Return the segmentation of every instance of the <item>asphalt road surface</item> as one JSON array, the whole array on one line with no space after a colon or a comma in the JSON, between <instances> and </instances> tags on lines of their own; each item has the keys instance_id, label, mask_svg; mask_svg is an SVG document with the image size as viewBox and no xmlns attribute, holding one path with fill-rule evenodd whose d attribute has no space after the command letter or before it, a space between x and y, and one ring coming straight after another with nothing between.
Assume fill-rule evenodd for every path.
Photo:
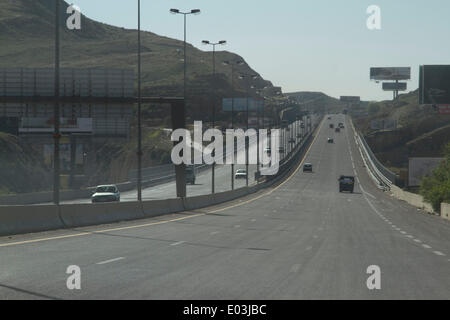
<instances>
[{"instance_id":1,"label":"asphalt road surface","mask_svg":"<svg viewBox=\"0 0 450 320\"><path fill-rule=\"evenodd\" d=\"M443 219L425 214L377 189L364 168L348 122L345 129L339 134L328 128L329 120L325 120L305 160L314 166L314 173L295 172L285 183L240 200L212 208L131 222L73 230L64 230L0 239L0 299L281 299L448 299L450 295L450 224ZM340 174L356 174L358 178L355 193L339 193L337 179ZM81 268L81 290L69 290L66 285L69 275L65 272L71 264ZM380 290L368 290L368 266L380 267ZM344 116L333 115L333 123L344 122ZM327 137L334 137L335 144L327 144Z\"/></svg>"}]
</instances>

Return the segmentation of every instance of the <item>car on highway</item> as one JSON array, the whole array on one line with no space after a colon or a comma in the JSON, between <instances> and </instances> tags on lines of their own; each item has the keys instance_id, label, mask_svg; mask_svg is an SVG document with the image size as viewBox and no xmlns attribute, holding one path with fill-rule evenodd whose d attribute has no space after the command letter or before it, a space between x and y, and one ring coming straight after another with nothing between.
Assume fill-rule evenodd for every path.
<instances>
[{"instance_id":1,"label":"car on highway","mask_svg":"<svg viewBox=\"0 0 450 320\"><path fill-rule=\"evenodd\" d=\"M338 126L335 130L335 132L339 133L340 132L340 128Z\"/></svg>"},{"instance_id":2,"label":"car on highway","mask_svg":"<svg viewBox=\"0 0 450 320\"><path fill-rule=\"evenodd\" d=\"M313 172L313 165L310 163L305 163L303 167L303 172Z\"/></svg>"},{"instance_id":3,"label":"car on highway","mask_svg":"<svg viewBox=\"0 0 450 320\"><path fill-rule=\"evenodd\" d=\"M334 143L334 139L332 138L328 138L327 142L330 143Z\"/></svg>"},{"instance_id":4,"label":"car on highway","mask_svg":"<svg viewBox=\"0 0 450 320\"><path fill-rule=\"evenodd\" d=\"M264 151L269 157L271 154L271 148L268 147L264 149Z\"/></svg>"},{"instance_id":5,"label":"car on highway","mask_svg":"<svg viewBox=\"0 0 450 320\"><path fill-rule=\"evenodd\" d=\"M103 202L120 202L120 193L116 185L99 185L101 186L97 186L91 198L92 203Z\"/></svg>"},{"instance_id":6,"label":"car on highway","mask_svg":"<svg viewBox=\"0 0 450 320\"><path fill-rule=\"evenodd\" d=\"M339 123L338 127L341 129L344 129L344 124L343 123Z\"/></svg>"},{"instance_id":7,"label":"car on highway","mask_svg":"<svg viewBox=\"0 0 450 320\"><path fill-rule=\"evenodd\" d=\"M334 128L334 124L330 124L329 126L332 130Z\"/></svg>"},{"instance_id":8,"label":"car on highway","mask_svg":"<svg viewBox=\"0 0 450 320\"><path fill-rule=\"evenodd\" d=\"M246 179L247 177L247 173L246 169L238 169L235 174L235 179Z\"/></svg>"},{"instance_id":9,"label":"car on highway","mask_svg":"<svg viewBox=\"0 0 450 320\"><path fill-rule=\"evenodd\" d=\"M186 183L188 183L192 185L194 185L196 180L195 168L192 166L187 166L185 170L185 175Z\"/></svg>"},{"instance_id":10,"label":"car on highway","mask_svg":"<svg viewBox=\"0 0 450 320\"><path fill-rule=\"evenodd\" d=\"M338 179L339 183L339 192L347 191L353 193L354 191L355 177L353 176L345 176L343 175Z\"/></svg>"}]
</instances>

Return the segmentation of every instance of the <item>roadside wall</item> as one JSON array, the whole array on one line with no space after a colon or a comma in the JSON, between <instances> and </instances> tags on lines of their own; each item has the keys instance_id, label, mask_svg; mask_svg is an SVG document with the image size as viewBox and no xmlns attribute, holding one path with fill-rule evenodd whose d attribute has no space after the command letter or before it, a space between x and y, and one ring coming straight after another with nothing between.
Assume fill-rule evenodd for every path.
<instances>
[{"instance_id":1,"label":"roadside wall","mask_svg":"<svg viewBox=\"0 0 450 320\"><path fill-rule=\"evenodd\" d=\"M395 197L400 200L402 200L414 206L424 210L429 213L431 213L435 214L435 213L430 203L425 202L422 196L417 194L412 193L405 191L398 187L394 185L391 186L391 191L394 196Z\"/></svg>"},{"instance_id":2,"label":"roadside wall","mask_svg":"<svg viewBox=\"0 0 450 320\"><path fill-rule=\"evenodd\" d=\"M442 218L450 221L450 204L448 203L442 203L441 206L441 216Z\"/></svg>"}]
</instances>

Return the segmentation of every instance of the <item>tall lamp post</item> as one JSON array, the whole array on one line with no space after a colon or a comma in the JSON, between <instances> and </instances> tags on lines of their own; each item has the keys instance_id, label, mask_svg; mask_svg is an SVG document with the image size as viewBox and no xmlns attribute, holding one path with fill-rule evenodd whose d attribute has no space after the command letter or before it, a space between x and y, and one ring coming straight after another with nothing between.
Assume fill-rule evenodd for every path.
<instances>
[{"instance_id":1,"label":"tall lamp post","mask_svg":"<svg viewBox=\"0 0 450 320\"><path fill-rule=\"evenodd\" d=\"M246 127L248 133L249 125L249 101L250 91L251 87L250 80L254 80L258 78L258 75L242 74L239 77L239 79L246 79L247 81L247 93L246 114L246 123L247 121ZM249 137L246 137L246 185L248 188L249 184L249 145L248 141Z\"/></svg>"},{"instance_id":2,"label":"tall lamp post","mask_svg":"<svg viewBox=\"0 0 450 320\"><path fill-rule=\"evenodd\" d=\"M213 47L213 90L215 94L215 74L216 76L215 69L215 49L216 45L225 45L227 41L223 40L219 41L220 42L213 43L207 40L203 40L202 43L205 45L212 45ZM212 165L212 194L216 193L215 192L215 164L216 166L215 160ZM212 127L214 130L215 126L215 116L216 108L214 94L213 95L212 118ZM212 155L215 156L215 154Z\"/></svg>"},{"instance_id":3,"label":"tall lamp post","mask_svg":"<svg viewBox=\"0 0 450 320\"><path fill-rule=\"evenodd\" d=\"M61 136L60 133L60 112L59 108L60 82L60 36L59 32L60 24L60 0L55 0L55 71L55 78L54 85L55 83L54 93L55 97L54 112L54 131L53 135L54 141L54 157L53 161L54 163L53 200L54 204L59 205L60 201L60 156L60 147L59 145Z\"/></svg>"},{"instance_id":4,"label":"tall lamp post","mask_svg":"<svg viewBox=\"0 0 450 320\"><path fill-rule=\"evenodd\" d=\"M201 13L201 9L193 9L187 12L183 12L178 9L172 9L174 8L170 9L170 13L175 14L182 14L184 17L184 80L183 87L184 107L185 111L186 109L186 103L187 91L186 82L187 58L186 51L187 46L186 37L186 23L187 25L186 19L187 21L186 16L192 14L197 15ZM195 173L195 159L194 161L194 175Z\"/></svg>"},{"instance_id":5,"label":"tall lamp post","mask_svg":"<svg viewBox=\"0 0 450 320\"><path fill-rule=\"evenodd\" d=\"M141 2L142 1L138 0L138 115L137 113L138 121L138 148L137 153L138 161L137 184L137 200L142 202L142 154L143 156L142 149L142 134L141 111L141 16L140 12L141 6Z\"/></svg>"},{"instance_id":6,"label":"tall lamp post","mask_svg":"<svg viewBox=\"0 0 450 320\"><path fill-rule=\"evenodd\" d=\"M244 64L244 62L240 60L236 61L223 61L223 64L227 66L231 66L231 88L234 93L234 76L235 67ZM232 96L231 123L231 129L234 129L234 94ZM235 179L234 172L234 160L231 165L231 189L234 190L234 177ZM234 154L235 150L234 149L230 152L233 152L233 160L234 158ZM234 147L234 140L233 142L233 149Z\"/></svg>"}]
</instances>

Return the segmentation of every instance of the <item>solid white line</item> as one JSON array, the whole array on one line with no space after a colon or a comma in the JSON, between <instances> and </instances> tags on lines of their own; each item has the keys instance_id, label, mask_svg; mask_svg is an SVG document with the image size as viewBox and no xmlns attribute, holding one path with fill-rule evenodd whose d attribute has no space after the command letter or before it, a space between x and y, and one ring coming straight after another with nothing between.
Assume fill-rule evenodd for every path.
<instances>
[{"instance_id":1,"label":"solid white line","mask_svg":"<svg viewBox=\"0 0 450 320\"><path fill-rule=\"evenodd\" d=\"M171 246L175 246L185 243L185 241L181 241L171 244Z\"/></svg>"},{"instance_id":2,"label":"solid white line","mask_svg":"<svg viewBox=\"0 0 450 320\"><path fill-rule=\"evenodd\" d=\"M100 262L96 263L98 265L102 265L118 261L126 259L124 257L120 257L118 258L113 259Z\"/></svg>"}]
</instances>

